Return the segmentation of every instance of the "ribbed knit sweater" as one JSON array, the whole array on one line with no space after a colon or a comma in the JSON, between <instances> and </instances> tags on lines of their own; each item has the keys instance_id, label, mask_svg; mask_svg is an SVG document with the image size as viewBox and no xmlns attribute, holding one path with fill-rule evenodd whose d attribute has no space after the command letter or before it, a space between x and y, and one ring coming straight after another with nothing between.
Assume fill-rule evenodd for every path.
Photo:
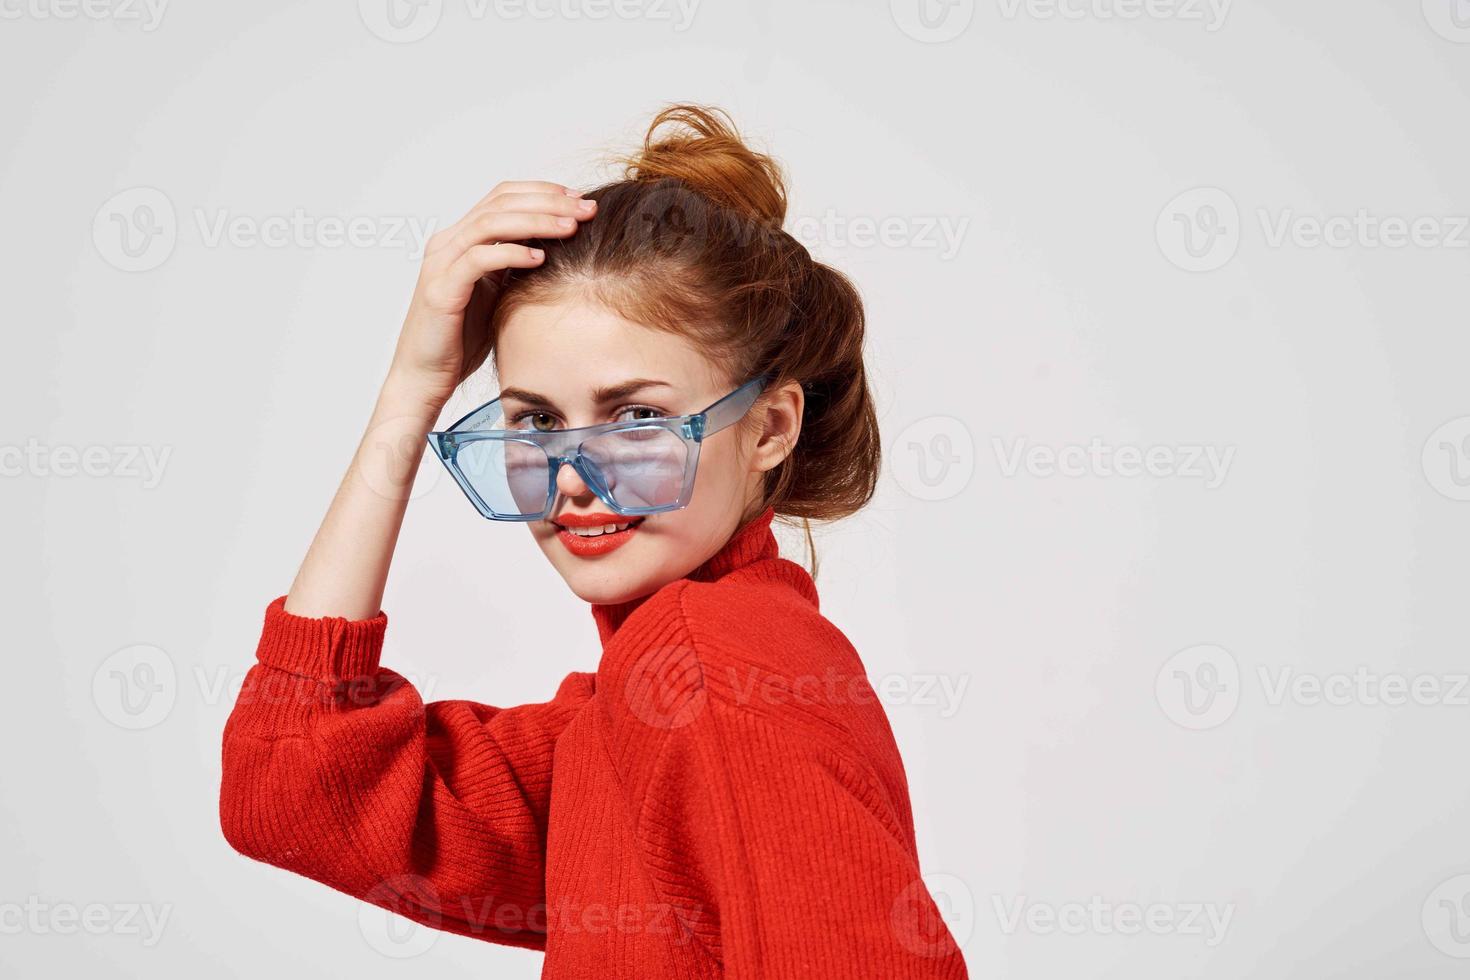
<instances>
[{"instance_id":1,"label":"ribbed knit sweater","mask_svg":"<svg viewBox=\"0 0 1470 980\"><path fill-rule=\"evenodd\" d=\"M424 703L411 683L379 663L387 619L302 618L284 611L284 596L268 605L257 654L224 731L220 813L224 835L237 850L440 929L499 943L544 950L546 978L964 978L962 958L919 874L906 779L890 727L853 646L819 611L814 583L804 568L779 556L769 507L691 574L627 604L591 606L603 649L595 672L570 673L548 702L500 708L462 700Z\"/></svg>"}]
</instances>

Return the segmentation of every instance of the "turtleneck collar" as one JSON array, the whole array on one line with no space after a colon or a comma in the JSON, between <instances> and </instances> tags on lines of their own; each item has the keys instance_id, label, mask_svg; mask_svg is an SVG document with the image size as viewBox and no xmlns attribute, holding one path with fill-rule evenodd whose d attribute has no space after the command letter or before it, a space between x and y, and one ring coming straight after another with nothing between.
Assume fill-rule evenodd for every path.
<instances>
[{"instance_id":1,"label":"turtleneck collar","mask_svg":"<svg viewBox=\"0 0 1470 980\"><path fill-rule=\"evenodd\" d=\"M771 527L775 508L768 506L764 511L737 529L717 553L682 578L688 580L706 582L715 581L733 571L757 561L779 557L779 547ZM618 628L650 596L646 595L623 603L603 604L590 604L601 642L605 645Z\"/></svg>"}]
</instances>

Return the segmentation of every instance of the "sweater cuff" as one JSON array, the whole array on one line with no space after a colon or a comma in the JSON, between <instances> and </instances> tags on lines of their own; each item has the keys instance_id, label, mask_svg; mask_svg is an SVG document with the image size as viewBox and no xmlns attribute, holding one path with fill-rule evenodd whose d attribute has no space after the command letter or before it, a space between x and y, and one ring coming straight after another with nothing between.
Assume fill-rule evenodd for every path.
<instances>
[{"instance_id":1,"label":"sweater cuff","mask_svg":"<svg viewBox=\"0 0 1470 980\"><path fill-rule=\"evenodd\" d=\"M266 610L264 627L256 653L259 663L297 675L329 683L376 676L388 618L383 612L370 619L354 620L332 616L317 618L298 616L284 610L286 596L281 596L270 603Z\"/></svg>"}]
</instances>

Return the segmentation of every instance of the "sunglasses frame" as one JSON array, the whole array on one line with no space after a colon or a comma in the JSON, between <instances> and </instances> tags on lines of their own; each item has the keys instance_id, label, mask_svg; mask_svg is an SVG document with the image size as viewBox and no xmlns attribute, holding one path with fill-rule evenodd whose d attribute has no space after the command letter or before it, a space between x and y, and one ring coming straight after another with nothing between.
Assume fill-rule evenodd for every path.
<instances>
[{"instance_id":1,"label":"sunglasses frame","mask_svg":"<svg viewBox=\"0 0 1470 980\"><path fill-rule=\"evenodd\" d=\"M608 423L583 427L545 431L514 429L478 429L477 425L492 424L503 417L499 396L471 411L445 430L428 432L427 438L436 455L479 514L489 520L526 522L544 519L554 506L557 494L556 481L562 465L571 465L588 488L615 513L622 516L642 516L684 508L691 498L702 440L731 425L749 411L772 377L765 373L746 382L700 412L686 415ZM618 505L597 473L582 454L582 447L589 439L609 433L644 429L664 429L677 435L686 445L685 475L676 502L644 508L626 508ZM460 467L457 454L464 445L489 440L535 445L547 456L548 489L546 505L535 514L502 514L489 506Z\"/></svg>"}]
</instances>

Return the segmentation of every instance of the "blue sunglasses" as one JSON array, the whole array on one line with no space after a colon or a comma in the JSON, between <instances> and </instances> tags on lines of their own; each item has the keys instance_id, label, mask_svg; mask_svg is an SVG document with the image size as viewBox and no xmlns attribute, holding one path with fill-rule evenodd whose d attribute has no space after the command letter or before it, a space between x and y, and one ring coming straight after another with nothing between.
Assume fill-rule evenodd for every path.
<instances>
[{"instance_id":1,"label":"blue sunglasses","mask_svg":"<svg viewBox=\"0 0 1470 980\"><path fill-rule=\"evenodd\" d=\"M589 489L617 515L640 516L684 508L691 499L701 442L745 416L771 377L763 375L750 380L697 414L629 421L547 431L508 428L499 397L472 411L446 430L428 433L430 445L478 512L490 520L531 522L548 516L557 496L556 478L562 464L571 465Z\"/></svg>"}]
</instances>

